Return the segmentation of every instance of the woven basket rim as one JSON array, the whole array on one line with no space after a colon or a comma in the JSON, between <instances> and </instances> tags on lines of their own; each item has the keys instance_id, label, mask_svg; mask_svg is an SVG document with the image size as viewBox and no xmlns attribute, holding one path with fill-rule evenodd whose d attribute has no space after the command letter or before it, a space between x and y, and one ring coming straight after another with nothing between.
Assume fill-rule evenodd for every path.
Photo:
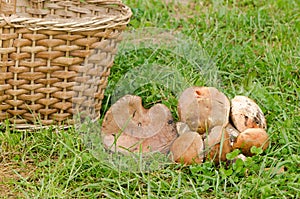
<instances>
[{"instance_id":1,"label":"woven basket rim","mask_svg":"<svg viewBox=\"0 0 300 199\"><path fill-rule=\"evenodd\" d=\"M85 17L73 19L58 19L28 17L19 16L18 13L8 16L3 15L5 14L0 13L0 27L7 25L16 28L27 28L32 31L43 30L66 31L70 32L81 31L91 31L109 28L113 28L119 26L127 25L129 22L132 15L132 11L129 7L118 0L84 0L88 3L90 2L93 3L99 3L99 5L112 5L119 6L114 9L118 9L120 14L114 16L112 15Z\"/></svg>"}]
</instances>

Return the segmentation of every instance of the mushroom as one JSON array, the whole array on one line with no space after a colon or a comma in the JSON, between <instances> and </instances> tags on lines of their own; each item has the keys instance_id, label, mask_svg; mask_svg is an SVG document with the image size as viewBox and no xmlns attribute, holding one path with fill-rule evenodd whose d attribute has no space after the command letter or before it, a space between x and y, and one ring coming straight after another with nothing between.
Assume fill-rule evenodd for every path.
<instances>
[{"instance_id":1,"label":"mushroom","mask_svg":"<svg viewBox=\"0 0 300 199\"><path fill-rule=\"evenodd\" d=\"M228 162L233 163L237 162L238 159L242 160L244 163L247 159L247 157L243 154L239 154L232 160Z\"/></svg>"},{"instance_id":2,"label":"mushroom","mask_svg":"<svg viewBox=\"0 0 300 199\"><path fill-rule=\"evenodd\" d=\"M235 96L231 101L231 108L230 117L233 123L233 124L236 128L238 130L241 132L249 128L260 128L267 129L266 120L262 111L258 105L252 100L249 98L245 96Z\"/></svg>"},{"instance_id":3,"label":"mushroom","mask_svg":"<svg viewBox=\"0 0 300 199\"><path fill-rule=\"evenodd\" d=\"M177 129L179 136L173 143L171 146L170 151L171 155L170 158L175 162L180 163L184 163L185 165L189 165L193 163L197 163L199 164L203 162L204 156L203 147L204 147L202 138L197 132L193 131L190 130L187 124L180 122L179 122L175 125L177 125Z\"/></svg>"},{"instance_id":4,"label":"mushroom","mask_svg":"<svg viewBox=\"0 0 300 199\"><path fill-rule=\"evenodd\" d=\"M157 152L168 153L171 144L177 136L176 129L170 110L164 104L157 104L149 109L145 109L142 105L142 99L138 96L130 95L126 95L113 104L107 112L103 120L101 132L104 146L108 149L126 154L133 152L140 152L144 153L149 152Z\"/></svg>"},{"instance_id":5,"label":"mushroom","mask_svg":"<svg viewBox=\"0 0 300 199\"><path fill-rule=\"evenodd\" d=\"M249 128L244 131L238 136L236 141L233 145L233 149L240 149L244 155L248 156L252 156L253 155L251 152L251 147L256 146L256 147L260 147L264 150L266 150L269 144L269 137L265 130L261 128Z\"/></svg>"},{"instance_id":6,"label":"mushroom","mask_svg":"<svg viewBox=\"0 0 300 199\"><path fill-rule=\"evenodd\" d=\"M205 147L206 158L212 160L216 163L218 163L221 161L226 161L226 154L231 152L232 150L230 143L230 140L229 135L225 127L219 126L214 126L210 131L207 137L204 141Z\"/></svg>"},{"instance_id":7,"label":"mushroom","mask_svg":"<svg viewBox=\"0 0 300 199\"><path fill-rule=\"evenodd\" d=\"M229 118L230 106L230 102L224 94L213 87L190 87L183 91L179 98L178 103L178 112L180 121L187 123L192 131L196 131L201 134L205 133L214 126L225 126L228 122Z\"/></svg>"}]
</instances>

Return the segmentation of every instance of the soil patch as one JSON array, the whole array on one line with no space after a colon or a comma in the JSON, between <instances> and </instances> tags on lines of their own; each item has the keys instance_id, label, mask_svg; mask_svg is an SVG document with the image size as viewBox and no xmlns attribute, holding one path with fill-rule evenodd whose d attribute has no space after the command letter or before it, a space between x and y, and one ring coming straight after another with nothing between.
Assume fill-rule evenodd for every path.
<instances>
[{"instance_id":1,"label":"soil patch","mask_svg":"<svg viewBox=\"0 0 300 199\"><path fill-rule=\"evenodd\" d=\"M1 154L0 157L0 198L22 198L22 194L17 187L18 186L16 183L21 181L25 179L29 179L33 174L36 169L36 168L31 160L17 161L11 160L6 157L12 156L8 154Z\"/></svg>"}]
</instances>

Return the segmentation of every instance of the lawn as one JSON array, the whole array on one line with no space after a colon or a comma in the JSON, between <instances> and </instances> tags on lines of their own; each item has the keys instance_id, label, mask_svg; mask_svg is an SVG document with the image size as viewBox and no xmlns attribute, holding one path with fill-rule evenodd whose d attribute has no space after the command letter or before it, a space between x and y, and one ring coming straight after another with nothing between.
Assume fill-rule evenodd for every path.
<instances>
[{"instance_id":1,"label":"lawn","mask_svg":"<svg viewBox=\"0 0 300 199\"><path fill-rule=\"evenodd\" d=\"M162 157L149 157L148 163L154 163L151 168L124 157L115 157L105 151L96 135L100 133L101 120L95 124L87 124L80 129L70 129L58 131L51 129L34 132L17 132L1 127L0 138L0 198L162 198L300 198L300 40L300 2L296 0L284 1L280 0L198 1L182 1L128 0L123 1L133 10L133 15L125 33L112 69L102 108L102 116L117 99L126 94L133 94L141 96L145 107L149 108L155 104L162 103L169 107L176 121L178 118L177 101L181 91L191 85L202 86L214 86L231 98L237 95L245 95L255 100L266 116L268 127L267 131L270 137L270 146L266 151L249 158L244 162L240 161L230 164L213 165L210 161L199 165L185 166L171 163Z\"/></svg>"}]
</instances>

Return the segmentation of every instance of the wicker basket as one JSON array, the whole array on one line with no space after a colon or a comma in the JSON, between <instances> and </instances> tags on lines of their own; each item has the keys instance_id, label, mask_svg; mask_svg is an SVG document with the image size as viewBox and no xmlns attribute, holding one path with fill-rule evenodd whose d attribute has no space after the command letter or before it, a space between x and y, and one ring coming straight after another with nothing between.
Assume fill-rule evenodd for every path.
<instances>
[{"instance_id":1,"label":"wicker basket","mask_svg":"<svg viewBox=\"0 0 300 199\"><path fill-rule=\"evenodd\" d=\"M39 126L60 125L73 125L75 121L74 116L79 114L81 119L89 116L92 120L100 117L101 104L107 83L107 78L109 74L117 48L117 43L121 40L120 35L130 20L131 10L119 0L0 0L0 104L0 124L7 120L16 128L27 128Z\"/></svg>"}]
</instances>

